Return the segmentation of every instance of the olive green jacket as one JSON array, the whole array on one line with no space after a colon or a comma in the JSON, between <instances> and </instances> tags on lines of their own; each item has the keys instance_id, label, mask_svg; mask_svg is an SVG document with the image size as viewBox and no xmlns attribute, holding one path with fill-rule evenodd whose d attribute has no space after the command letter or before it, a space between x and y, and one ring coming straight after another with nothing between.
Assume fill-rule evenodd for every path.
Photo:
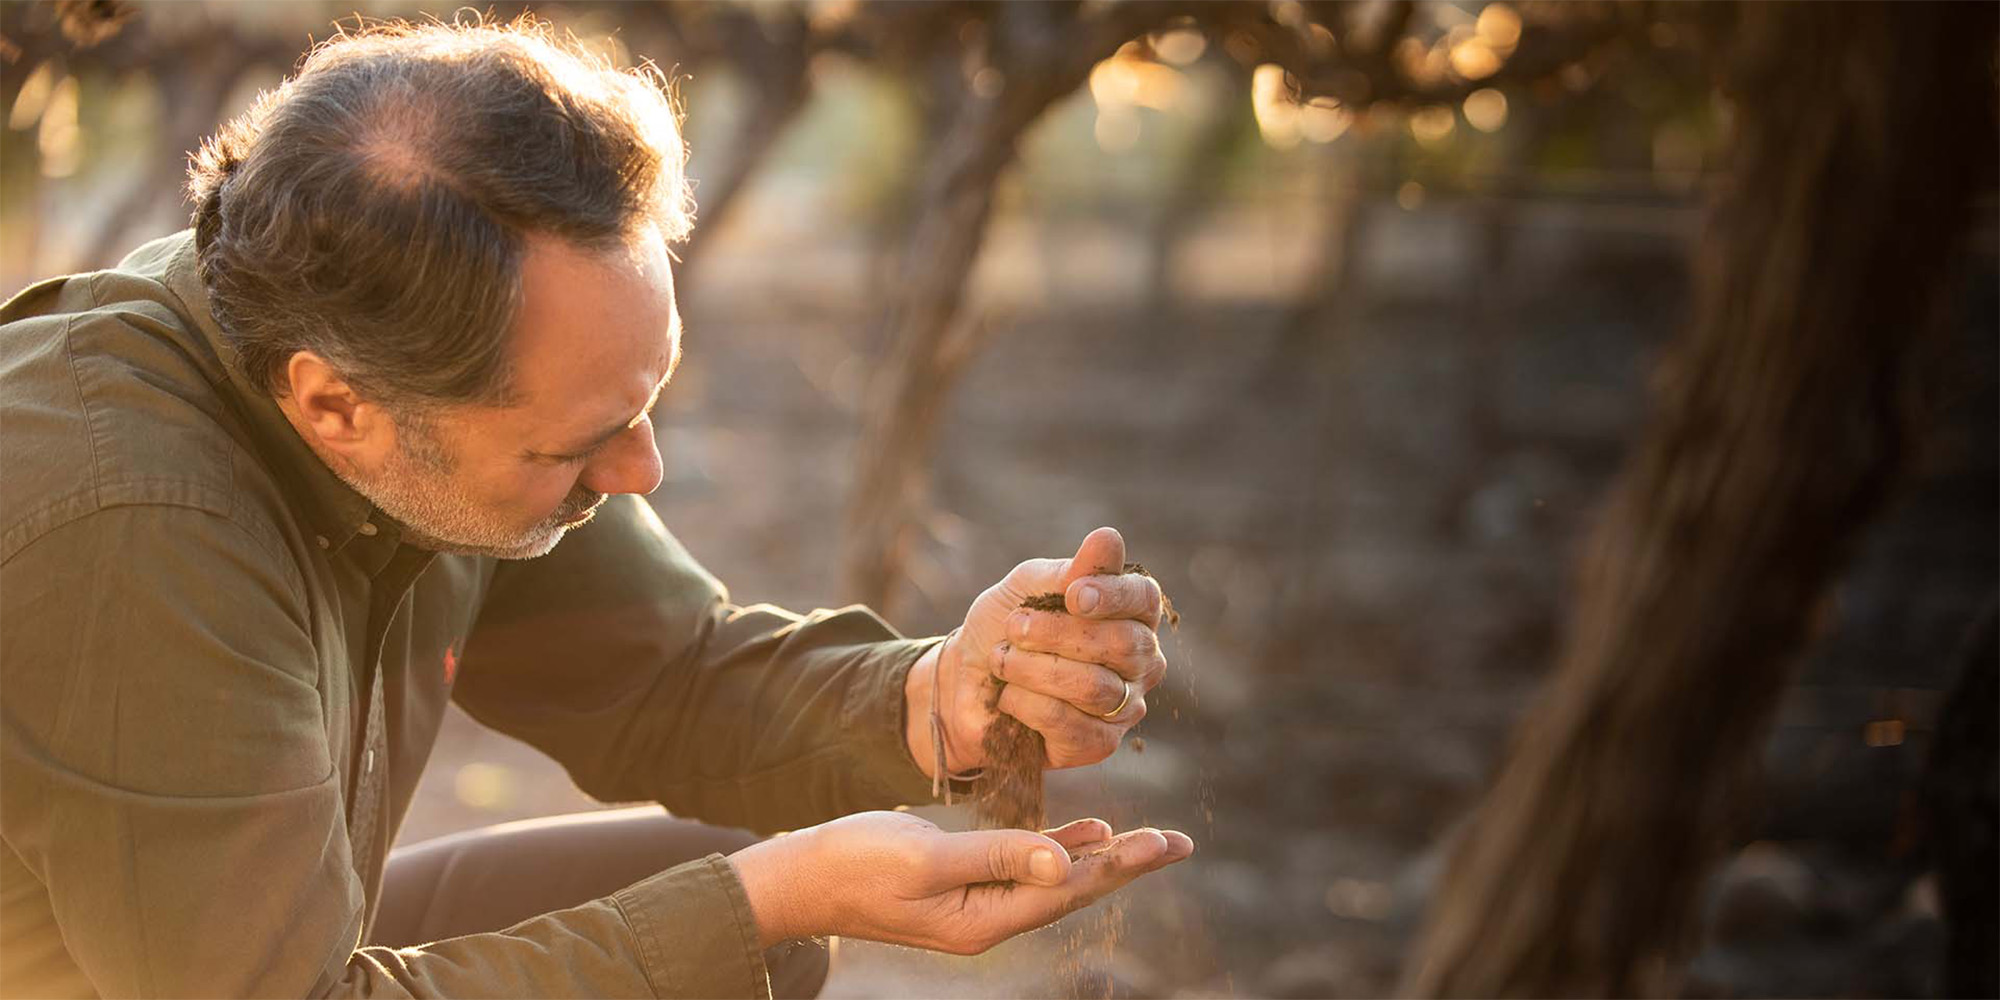
<instances>
[{"instance_id":1,"label":"olive green jacket","mask_svg":"<svg viewBox=\"0 0 2000 1000\"><path fill-rule=\"evenodd\" d=\"M493 932L404 949L366 947L385 861L451 699L485 724L537 746L563 764L583 790L604 801L657 800L679 815L770 831L930 797L903 741L903 677L931 640L904 640L863 607L798 616L769 606L737 607L637 497L617 497L545 558L515 562L431 553L399 544L400 527L334 476L296 434L271 399L242 378L207 306L189 232L144 245L115 269L39 282L0 307L0 838L0 994L43 996L742 996L769 992L747 898L721 855L681 865L602 899Z\"/></svg>"}]
</instances>

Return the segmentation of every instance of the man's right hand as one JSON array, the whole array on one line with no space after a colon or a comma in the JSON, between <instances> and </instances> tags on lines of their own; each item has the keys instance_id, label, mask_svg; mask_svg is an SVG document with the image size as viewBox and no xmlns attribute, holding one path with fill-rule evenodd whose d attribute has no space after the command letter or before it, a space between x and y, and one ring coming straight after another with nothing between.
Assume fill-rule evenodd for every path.
<instances>
[{"instance_id":1,"label":"man's right hand","mask_svg":"<svg viewBox=\"0 0 2000 1000\"><path fill-rule=\"evenodd\" d=\"M745 848L729 858L743 883L759 927L760 948L791 938L831 934L966 955L979 953L1012 936L1049 923L1108 894L1141 875L1187 858L1194 843L1182 832L1139 829L1114 836L1108 824L1096 819L1080 820L1042 834L1018 830L948 833L914 814L867 811L787 834Z\"/></svg>"}]
</instances>

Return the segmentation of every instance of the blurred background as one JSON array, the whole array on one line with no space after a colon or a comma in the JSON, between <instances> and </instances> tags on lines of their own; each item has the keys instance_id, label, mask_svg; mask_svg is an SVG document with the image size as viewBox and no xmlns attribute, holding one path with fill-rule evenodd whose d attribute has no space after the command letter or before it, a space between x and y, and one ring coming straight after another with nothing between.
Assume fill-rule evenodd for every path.
<instances>
[{"instance_id":1,"label":"blurred background","mask_svg":"<svg viewBox=\"0 0 2000 1000\"><path fill-rule=\"evenodd\" d=\"M678 81L701 219L678 274L688 357L657 418L667 480L651 499L672 529L739 599L805 609L865 600L910 635L948 630L975 595L1024 557L1067 555L1091 527L1115 524L1185 616L1166 644L1173 670L1133 743L1106 765L1051 776L1051 820L1088 816L1187 829L1197 857L1101 906L969 960L845 941L829 996L1368 996L1390 992L1454 831L1496 769L1510 731L1553 662L1575 547L1647 415L1650 364L1687 319L1705 194L1726 176L1734 104L1718 82L1730 37L1726 10L1710 4L1284 3L813 3L531 4L532 11L624 63L650 59ZM1913 811L1956 649L1998 578L1995 213L1986 201L1949 285L1952 362L1918 471L1863 541L1766 748L1755 802L1704 899L1689 995L1934 995L1943 990L1939 884ZM453 18L449 3L0 5L0 292L55 273L109 266L138 243L183 227L186 152L352 15ZM594 808L546 758L454 715L398 842L529 816ZM963 809L924 809L938 823L965 826Z\"/></svg>"}]
</instances>

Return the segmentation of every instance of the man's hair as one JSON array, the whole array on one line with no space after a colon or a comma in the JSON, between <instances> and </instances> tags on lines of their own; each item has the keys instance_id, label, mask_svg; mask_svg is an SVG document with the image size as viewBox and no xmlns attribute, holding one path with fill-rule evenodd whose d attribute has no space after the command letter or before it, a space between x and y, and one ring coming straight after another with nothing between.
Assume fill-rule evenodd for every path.
<instances>
[{"instance_id":1,"label":"man's hair","mask_svg":"<svg viewBox=\"0 0 2000 1000\"><path fill-rule=\"evenodd\" d=\"M295 74L208 140L192 159L189 187L201 273L216 317L244 375L276 396L286 391L284 367L295 352L307 349L327 359L358 391L391 406L422 407L448 403L511 401L506 337L518 310L521 266L531 233L556 237L582 249L613 249L652 225L665 240L681 240L693 224L685 151L670 87L653 67L619 70L533 19L503 25L378 23L343 32L313 49Z\"/></svg>"}]
</instances>

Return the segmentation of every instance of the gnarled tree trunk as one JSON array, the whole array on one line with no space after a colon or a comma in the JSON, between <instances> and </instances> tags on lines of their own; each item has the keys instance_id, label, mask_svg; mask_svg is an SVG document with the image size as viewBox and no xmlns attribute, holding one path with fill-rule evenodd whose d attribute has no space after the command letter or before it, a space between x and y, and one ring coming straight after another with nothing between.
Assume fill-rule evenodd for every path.
<instances>
[{"instance_id":1,"label":"gnarled tree trunk","mask_svg":"<svg viewBox=\"0 0 2000 1000\"><path fill-rule=\"evenodd\" d=\"M1733 85L1739 121L1733 180L1720 193L1696 273L1695 321L1661 371L1657 413L1615 488L1583 559L1563 652L1541 703L1521 724L1508 762L1455 852L1405 982L1413 994L1463 996L1621 996L1667 992L1691 934L1700 884L1736 820L1737 792L1755 761L1826 589L1905 467L1913 428L1910 390L1942 281L1960 247L1971 192L1994 157L1992 5L1751 4L1741 7Z\"/></svg>"}]
</instances>

